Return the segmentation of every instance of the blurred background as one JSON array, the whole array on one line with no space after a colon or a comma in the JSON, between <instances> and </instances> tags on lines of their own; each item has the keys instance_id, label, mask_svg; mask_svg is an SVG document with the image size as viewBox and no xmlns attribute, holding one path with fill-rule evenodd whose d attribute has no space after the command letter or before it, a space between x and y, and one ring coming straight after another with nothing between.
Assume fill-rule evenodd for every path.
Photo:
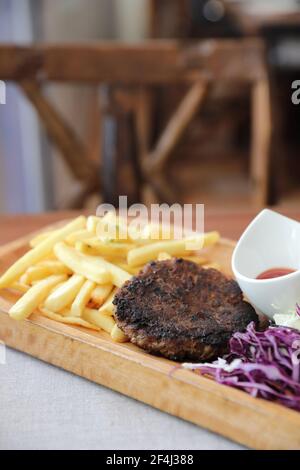
<instances>
[{"instance_id":1,"label":"blurred background","mask_svg":"<svg viewBox=\"0 0 300 470\"><path fill-rule=\"evenodd\" d=\"M94 210L101 201L117 203L118 195L128 195L129 202L205 203L210 208L239 209L277 204L286 207L296 207L300 200L299 124L300 107L292 103L292 82L300 78L300 1L294 0L0 0L0 79L6 84L6 104L0 104L0 212L13 213L79 208Z\"/></svg>"}]
</instances>

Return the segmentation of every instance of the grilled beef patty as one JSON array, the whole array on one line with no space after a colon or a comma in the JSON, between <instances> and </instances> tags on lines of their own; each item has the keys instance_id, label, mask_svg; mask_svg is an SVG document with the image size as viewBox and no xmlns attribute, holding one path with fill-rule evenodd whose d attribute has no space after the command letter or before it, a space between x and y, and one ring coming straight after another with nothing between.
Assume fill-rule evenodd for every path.
<instances>
[{"instance_id":1,"label":"grilled beef patty","mask_svg":"<svg viewBox=\"0 0 300 470\"><path fill-rule=\"evenodd\" d=\"M136 276L129 280L124 285L117 293L113 301L116 306L116 321L119 326L132 342L151 353L164 356L173 360L182 361L202 361L215 358L227 352L229 339L235 331L243 331L251 321L258 323L258 318L252 306L243 300L242 292L236 282L227 278L221 273L214 269L205 269L192 262L181 259L151 262Z\"/></svg>"}]
</instances>

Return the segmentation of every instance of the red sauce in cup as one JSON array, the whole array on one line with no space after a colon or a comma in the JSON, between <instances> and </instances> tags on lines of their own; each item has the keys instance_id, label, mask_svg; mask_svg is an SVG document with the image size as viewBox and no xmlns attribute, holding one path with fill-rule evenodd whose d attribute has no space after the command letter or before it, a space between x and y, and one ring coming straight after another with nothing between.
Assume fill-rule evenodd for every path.
<instances>
[{"instance_id":1,"label":"red sauce in cup","mask_svg":"<svg viewBox=\"0 0 300 470\"><path fill-rule=\"evenodd\" d=\"M296 271L294 269L277 267L265 271L258 275L256 279L262 280L266 279L270 279L280 277L285 276L294 272Z\"/></svg>"}]
</instances>

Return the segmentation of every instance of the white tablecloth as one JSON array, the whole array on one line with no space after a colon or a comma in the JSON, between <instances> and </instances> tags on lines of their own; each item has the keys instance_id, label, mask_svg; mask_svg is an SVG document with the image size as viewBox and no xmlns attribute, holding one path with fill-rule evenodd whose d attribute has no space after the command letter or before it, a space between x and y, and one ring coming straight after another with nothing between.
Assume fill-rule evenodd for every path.
<instances>
[{"instance_id":1,"label":"white tablecloth","mask_svg":"<svg viewBox=\"0 0 300 470\"><path fill-rule=\"evenodd\" d=\"M242 449L238 445L194 425L171 416L117 393L21 353L7 348L6 355L6 364L0 366L0 449L110 449L114 450L149 449L171 450L186 449Z\"/></svg>"}]
</instances>

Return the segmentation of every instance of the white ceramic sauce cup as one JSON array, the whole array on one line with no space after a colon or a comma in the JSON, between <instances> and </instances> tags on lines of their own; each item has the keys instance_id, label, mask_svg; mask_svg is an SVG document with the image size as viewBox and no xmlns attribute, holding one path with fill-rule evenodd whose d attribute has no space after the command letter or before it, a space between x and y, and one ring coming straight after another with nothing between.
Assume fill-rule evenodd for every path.
<instances>
[{"instance_id":1,"label":"white ceramic sauce cup","mask_svg":"<svg viewBox=\"0 0 300 470\"><path fill-rule=\"evenodd\" d=\"M244 294L257 310L272 319L275 314L280 313L284 314L295 312L296 303L300 303L300 223L265 208L251 223L241 237L234 251L232 259L232 268L237 281ZM263 272L273 268L290 268L296 271L285 276L269 279L259 280L255 278Z\"/></svg>"}]
</instances>

